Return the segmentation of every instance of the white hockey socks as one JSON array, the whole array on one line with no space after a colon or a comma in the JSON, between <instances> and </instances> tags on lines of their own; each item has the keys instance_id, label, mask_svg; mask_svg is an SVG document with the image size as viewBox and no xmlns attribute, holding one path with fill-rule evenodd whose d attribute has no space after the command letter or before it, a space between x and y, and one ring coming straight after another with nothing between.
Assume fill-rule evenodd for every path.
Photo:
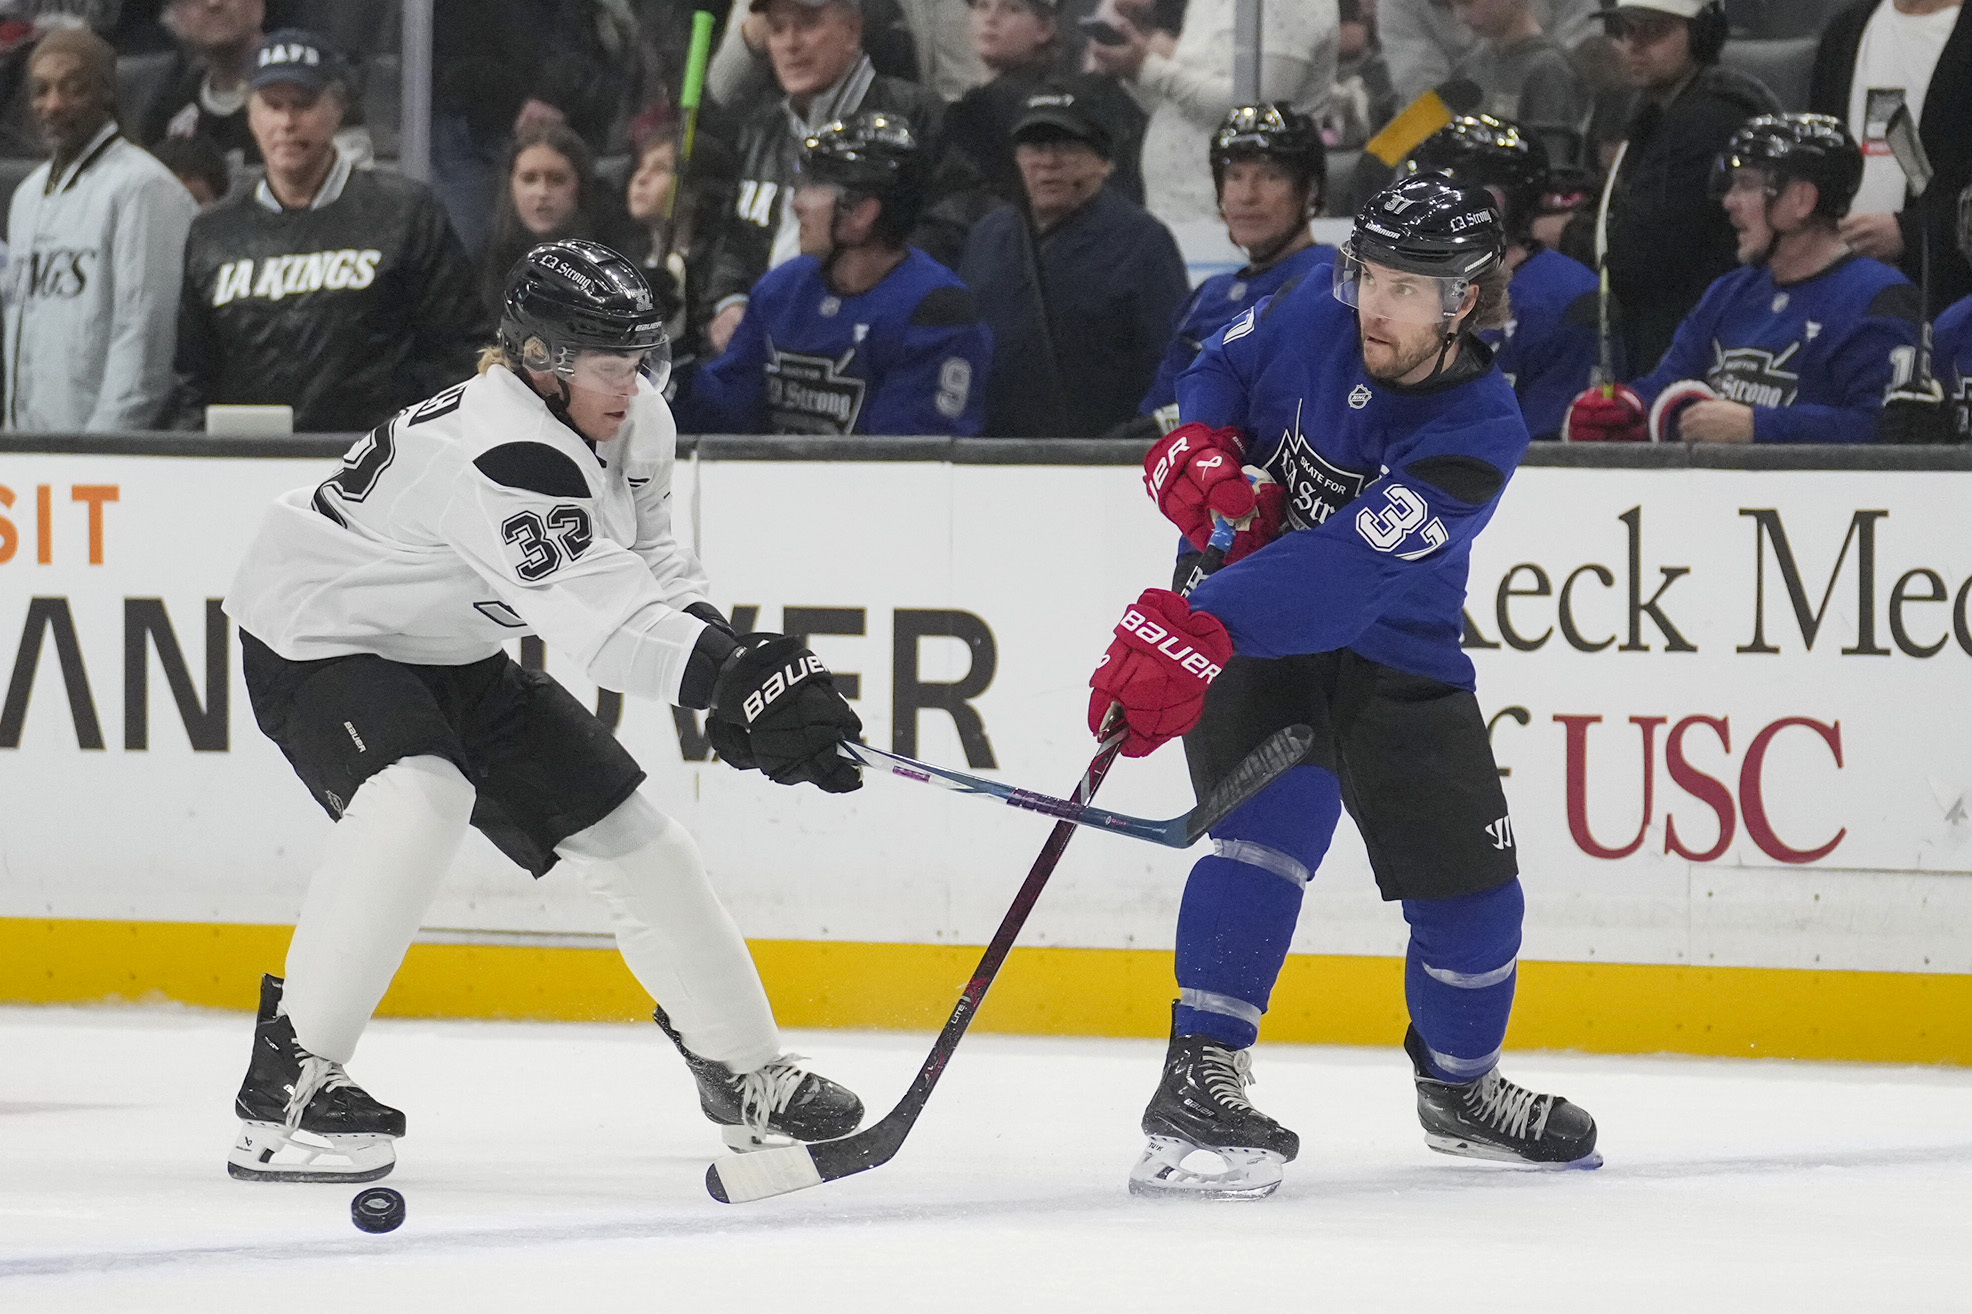
<instances>
[{"instance_id":1,"label":"white hockey socks","mask_svg":"<svg viewBox=\"0 0 1972 1314\"><path fill-rule=\"evenodd\" d=\"M779 1030L741 932L714 893L694 839L683 827L635 793L599 824L568 838L557 849L609 909L619 949L634 976L663 1007L690 1051L743 1074L780 1056Z\"/></svg>"},{"instance_id":2,"label":"white hockey socks","mask_svg":"<svg viewBox=\"0 0 1972 1314\"><path fill-rule=\"evenodd\" d=\"M330 836L322 861L311 879L287 956L283 1002L299 1043L310 1052L339 1063L349 1063L364 1028L388 988L464 836L475 800L475 790L453 763L435 755L401 759L369 779L355 793Z\"/></svg>"}]
</instances>

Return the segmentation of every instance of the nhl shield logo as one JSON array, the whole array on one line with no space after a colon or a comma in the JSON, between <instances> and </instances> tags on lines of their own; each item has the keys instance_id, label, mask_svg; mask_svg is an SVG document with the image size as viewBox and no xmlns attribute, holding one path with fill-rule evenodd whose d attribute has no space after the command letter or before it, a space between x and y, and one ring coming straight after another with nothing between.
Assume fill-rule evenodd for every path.
<instances>
[{"instance_id":1,"label":"nhl shield logo","mask_svg":"<svg viewBox=\"0 0 1972 1314\"><path fill-rule=\"evenodd\" d=\"M1367 406L1373 395L1370 389L1365 384L1358 384L1348 397L1348 404L1351 409L1361 410Z\"/></svg>"},{"instance_id":2,"label":"nhl shield logo","mask_svg":"<svg viewBox=\"0 0 1972 1314\"><path fill-rule=\"evenodd\" d=\"M1774 297L1771 306L1772 313L1777 314L1784 312L1790 301L1790 295L1782 291Z\"/></svg>"}]
</instances>

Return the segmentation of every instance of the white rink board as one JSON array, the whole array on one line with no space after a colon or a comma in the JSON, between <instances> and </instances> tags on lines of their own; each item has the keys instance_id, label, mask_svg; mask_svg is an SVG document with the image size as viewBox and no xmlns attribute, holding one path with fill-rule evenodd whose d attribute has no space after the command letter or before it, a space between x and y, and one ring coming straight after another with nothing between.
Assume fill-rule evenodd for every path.
<instances>
[{"instance_id":1,"label":"white rink board","mask_svg":"<svg viewBox=\"0 0 1972 1314\"><path fill-rule=\"evenodd\" d=\"M1952 605L1972 570L1972 546L1956 531L1967 475L1571 470L1523 470L1475 553L1469 614L1477 628L1481 707L1492 717L1530 898L1528 958L1972 973L1972 714L1966 706L1972 600ZM0 455L0 677L13 673L31 597L66 599L105 749L80 751L53 638L45 638L17 748L0 748L0 916L280 923L291 919L327 823L252 724L232 647L228 752L192 752L156 655L149 659L149 749L126 749L124 600L161 597L203 698L203 601L221 596L266 499L327 474L327 461ZM992 683L973 700L1002 777L1065 793L1088 757L1084 680L1123 601L1164 578L1173 536L1148 507L1134 469L875 463L684 462L678 478L681 519L696 520L719 604L758 606L761 628L781 626L785 606L861 609L866 633L813 640L834 669L861 677L859 707L872 742L890 745L897 610L949 609L980 618L997 654ZM670 710L627 699L620 734L650 772L653 796L695 831L743 929L754 938L977 943L985 938L1046 830L1045 820L889 780L842 800L683 759ZM1023 942L1086 947L1168 947L1187 856L1093 835L1072 848ZM429 918L434 929L600 933L604 918L568 881L531 882L475 838ZM1377 900L1359 844L1345 823L1294 942L1303 953L1399 954L1402 920ZM1767 510L1785 531L1811 621L1858 511L1872 550L1869 626L1860 629L1859 537L1850 540L1809 652L1772 546L1763 547L1767 653L1753 653L1757 517ZM1179 754L1118 766L1103 801L1130 812L1170 816L1190 801ZM1631 508L1639 508L1641 604L1655 598L1666 568L1683 568L1656 606L1693 652L1666 652L1667 635L1646 610L1630 652ZM957 766L967 760L951 716L929 709L918 714L917 755ZM920 681L954 681L969 668L965 642L934 636L918 641ZM1732 842L1702 862L1667 851L1666 819L1692 855L1718 847L1710 795L1734 818ZM115 486L102 510L102 563L88 562L89 508L75 487ZM1575 718L1583 806L1570 826L1568 720ZM1648 818L1638 724L1653 717ZM42 485L49 488L48 564L38 562ZM594 690L551 653L547 666L585 698Z\"/></svg>"}]
</instances>

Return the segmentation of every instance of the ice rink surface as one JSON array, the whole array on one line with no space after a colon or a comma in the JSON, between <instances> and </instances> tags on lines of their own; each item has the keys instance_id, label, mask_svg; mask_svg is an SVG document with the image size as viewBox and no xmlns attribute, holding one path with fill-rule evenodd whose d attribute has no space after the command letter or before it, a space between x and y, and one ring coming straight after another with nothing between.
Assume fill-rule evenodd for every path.
<instances>
[{"instance_id":1,"label":"ice rink surface","mask_svg":"<svg viewBox=\"0 0 1972 1314\"><path fill-rule=\"evenodd\" d=\"M679 1061L654 1027L377 1022L352 1073L410 1120L391 1185L408 1197L408 1222L390 1236L362 1235L348 1221L353 1186L237 1184L222 1169L251 1026L247 1016L162 1009L0 1009L0 1311L525 1311L1253 1310L1972 1310L1972 1071L1729 1060L1509 1055L1507 1075L1580 1102L1597 1116L1608 1166L1597 1172L1522 1172L1437 1156L1423 1147L1399 1050L1261 1046L1254 1101L1302 1134L1303 1150L1278 1195L1261 1203L1177 1204L1131 1199L1124 1178L1142 1143L1135 1125L1162 1056L1153 1042L968 1038L899 1159L871 1173L754 1206L721 1206L705 1196L702 1170L718 1146ZM924 1035L790 1034L789 1045L859 1091L878 1116L900 1095L929 1043Z\"/></svg>"}]
</instances>

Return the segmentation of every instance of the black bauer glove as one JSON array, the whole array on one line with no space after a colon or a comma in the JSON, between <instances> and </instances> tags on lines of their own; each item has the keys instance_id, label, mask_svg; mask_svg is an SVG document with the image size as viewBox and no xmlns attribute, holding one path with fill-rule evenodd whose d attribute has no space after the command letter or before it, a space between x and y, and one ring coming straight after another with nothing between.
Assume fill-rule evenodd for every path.
<instances>
[{"instance_id":1,"label":"black bauer glove","mask_svg":"<svg viewBox=\"0 0 1972 1314\"><path fill-rule=\"evenodd\" d=\"M819 658L792 636L756 632L724 662L715 684L707 726L708 739L721 758L740 770L757 768L777 783L791 785L808 782L829 793L848 793L862 787L859 767L839 754L838 744L860 737L863 723L835 689L831 675Z\"/></svg>"}]
</instances>

